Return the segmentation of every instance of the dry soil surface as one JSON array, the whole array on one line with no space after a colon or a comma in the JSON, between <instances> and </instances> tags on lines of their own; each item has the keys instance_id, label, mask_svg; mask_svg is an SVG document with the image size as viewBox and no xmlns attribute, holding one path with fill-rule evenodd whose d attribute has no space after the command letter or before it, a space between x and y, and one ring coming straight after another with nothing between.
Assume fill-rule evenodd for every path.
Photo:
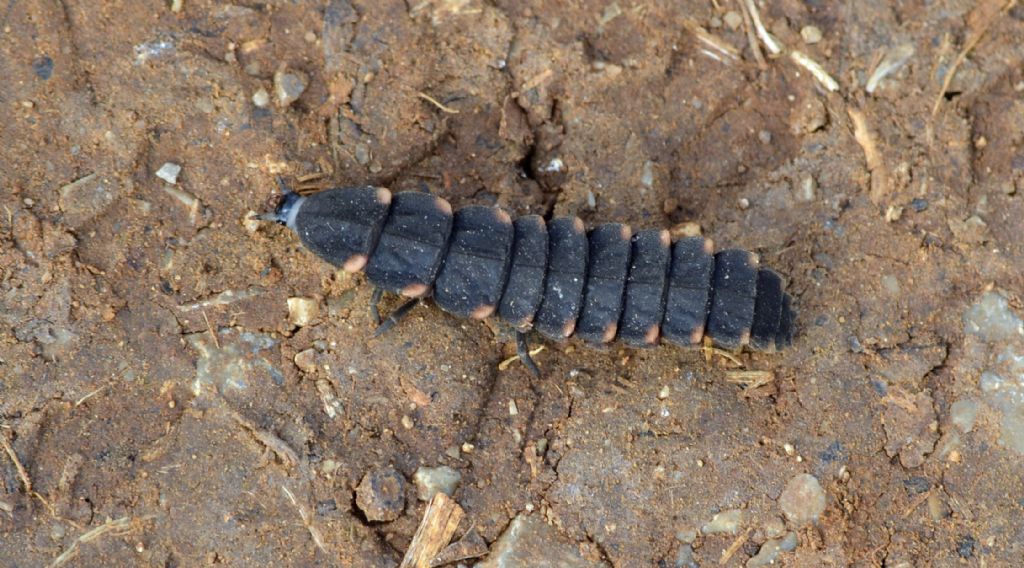
<instances>
[{"instance_id":1,"label":"dry soil surface","mask_svg":"<svg viewBox=\"0 0 1024 568\"><path fill-rule=\"evenodd\" d=\"M514 0L145 1L7 0L0 4L0 488L0 566L395 566L401 561L425 510L423 481L442 484L466 512L456 536L484 566L759 566L1012 566L1024 552L1024 338L1019 316L1024 288L1024 8L1011 1L680 0L675 2ZM516 214L579 215L589 224L612 221L705 234L721 246L748 248L785 275L799 312L796 344L784 353L730 355L672 348L592 350L578 343L549 344L536 357L544 376L535 379L518 363L498 368L514 351L509 330L499 324L459 321L425 305L392 332L374 339L364 278L337 272L307 253L287 229L249 219L274 196L276 175L308 191L335 185L367 184L437 193L456 205L497 204Z\"/></svg>"}]
</instances>

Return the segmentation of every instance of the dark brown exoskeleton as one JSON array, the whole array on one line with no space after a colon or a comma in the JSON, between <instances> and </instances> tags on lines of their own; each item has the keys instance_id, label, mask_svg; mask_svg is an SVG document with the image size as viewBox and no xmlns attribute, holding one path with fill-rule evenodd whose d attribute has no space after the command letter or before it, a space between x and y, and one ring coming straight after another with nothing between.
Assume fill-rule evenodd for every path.
<instances>
[{"instance_id":1,"label":"dark brown exoskeleton","mask_svg":"<svg viewBox=\"0 0 1024 568\"><path fill-rule=\"evenodd\" d=\"M274 213L261 217L290 227L308 249L324 260L351 272L364 271L375 289L370 308L379 324L377 305L384 290L410 298L377 329L377 335L395 325L416 303L429 296L445 311L463 318L483 319L496 314L517 328L517 353L532 372L540 373L529 354L525 333L533 329L558 342L575 335L594 345L618 339L633 347L655 346L661 338L679 346L699 345L706 335L718 346L733 349L746 345L757 351L773 351L792 344L795 314L778 273L760 266L756 254L738 249L714 253L711 241L698 236L672 241L666 230L647 230L633 234L628 226L615 223L601 225L587 232L579 217L561 217L548 222L536 214L513 220L499 207L471 206L454 212L448 201L427 193L404 192L393 195L386 189L371 187L344 187L304 196L286 190Z\"/></svg>"}]
</instances>

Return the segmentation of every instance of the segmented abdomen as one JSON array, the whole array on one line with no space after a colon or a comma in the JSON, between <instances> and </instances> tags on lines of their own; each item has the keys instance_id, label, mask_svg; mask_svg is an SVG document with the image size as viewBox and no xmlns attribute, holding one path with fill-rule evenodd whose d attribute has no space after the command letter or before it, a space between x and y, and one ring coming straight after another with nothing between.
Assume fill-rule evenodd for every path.
<instances>
[{"instance_id":1,"label":"segmented abdomen","mask_svg":"<svg viewBox=\"0 0 1024 568\"><path fill-rule=\"evenodd\" d=\"M496 313L520 330L534 329L551 339L564 340L575 334L592 343L607 343L617 339L636 347L655 345L662 338L677 345L698 345L706 335L719 345L731 349L743 345L769 352L792 344L794 312L780 276L760 266L756 254L740 250L713 251L711 241L698 236L671 241L667 230L645 230L633 235L628 226L614 223L601 225L587 232L580 218L560 217L547 223L539 216L525 216L514 221L498 208L473 206L454 212L449 202L427 193L405 192L394 195L378 187L334 188L297 200L287 223L299 236L304 245L326 261L350 271L365 270L369 281L382 289L410 297L432 296L441 308L457 316L481 319Z\"/></svg>"}]
</instances>

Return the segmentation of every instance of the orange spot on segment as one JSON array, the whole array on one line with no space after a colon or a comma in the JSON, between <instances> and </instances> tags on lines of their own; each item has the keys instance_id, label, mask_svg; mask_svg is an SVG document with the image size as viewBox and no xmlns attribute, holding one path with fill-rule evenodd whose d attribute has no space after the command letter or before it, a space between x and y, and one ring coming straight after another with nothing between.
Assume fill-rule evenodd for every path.
<instances>
[{"instance_id":1,"label":"orange spot on segment","mask_svg":"<svg viewBox=\"0 0 1024 568\"><path fill-rule=\"evenodd\" d=\"M704 238L704 251L708 254L714 254L714 242L708 238Z\"/></svg>"},{"instance_id":2,"label":"orange spot on segment","mask_svg":"<svg viewBox=\"0 0 1024 568\"><path fill-rule=\"evenodd\" d=\"M497 306L491 305L481 305L474 309L471 313L471 318L481 320L485 319L493 314Z\"/></svg>"},{"instance_id":3,"label":"orange spot on segment","mask_svg":"<svg viewBox=\"0 0 1024 568\"><path fill-rule=\"evenodd\" d=\"M574 332L576 324L576 320L572 319L566 323L563 327L562 332L564 338L569 338Z\"/></svg>"},{"instance_id":4,"label":"orange spot on segment","mask_svg":"<svg viewBox=\"0 0 1024 568\"><path fill-rule=\"evenodd\" d=\"M630 226L625 224L621 226L621 238L624 240L629 240L632 236L632 231Z\"/></svg>"},{"instance_id":5,"label":"orange spot on segment","mask_svg":"<svg viewBox=\"0 0 1024 568\"><path fill-rule=\"evenodd\" d=\"M671 233L667 230L663 230L660 234L660 242L663 247L668 248L671 244Z\"/></svg>"},{"instance_id":6,"label":"orange spot on segment","mask_svg":"<svg viewBox=\"0 0 1024 568\"><path fill-rule=\"evenodd\" d=\"M617 332L617 323L610 323L605 329L602 336L602 343L608 343L614 340Z\"/></svg>"},{"instance_id":7,"label":"orange spot on segment","mask_svg":"<svg viewBox=\"0 0 1024 568\"><path fill-rule=\"evenodd\" d=\"M585 226L582 220L578 217L574 217L573 222L573 227L575 231L580 233L584 232Z\"/></svg>"},{"instance_id":8,"label":"orange spot on segment","mask_svg":"<svg viewBox=\"0 0 1024 568\"><path fill-rule=\"evenodd\" d=\"M451 215L453 210L451 204L447 201L442 198L437 197L436 200L436 205L438 209L443 213L447 215Z\"/></svg>"},{"instance_id":9,"label":"orange spot on segment","mask_svg":"<svg viewBox=\"0 0 1024 568\"><path fill-rule=\"evenodd\" d=\"M704 326L700 325L691 333L690 338L690 342L695 345L700 343L704 335Z\"/></svg>"},{"instance_id":10,"label":"orange spot on segment","mask_svg":"<svg viewBox=\"0 0 1024 568\"><path fill-rule=\"evenodd\" d=\"M751 267L757 267L759 264L759 258L757 254L752 252L749 252L748 262Z\"/></svg>"},{"instance_id":11,"label":"orange spot on segment","mask_svg":"<svg viewBox=\"0 0 1024 568\"><path fill-rule=\"evenodd\" d=\"M384 188L376 188L376 197L379 203L386 205L390 204L392 200L392 194L388 189Z\"/></svg>"},{"instance_id":12,"label":"orange spot on segment","mask_svg":"<svg viewBox=\"0 0 1024 568\"><path fill-rule=\"evenodd\" d=\"M348 272L353 273L361 271L366 265L368 261L368 257L365 255L357 254L348 258L343 265L343 269Z\"/></svg>"},{"instance_id":13,"label":"orange spot on segment","mask_svg":"<svg viewBox=\"0 0 1024 568\"><path fill-rule=\"evenodd\" d=\"M512 219L508 213L501 209L496 209L496 215L499 222L506 225L512 225Z\"/></svg>"},{"instance_id":14,"label":"orange spot on segment","mask_svg":"<svg viewBox=\"0 0 1024 568\"><path fill-rule=\"evenodd\" d=\"M426 284L418 283L412 283L401 289L400 294L410 298L416 298L424 296L429 288Z\"/></svg>"},{"instance_id":15,"label":"orange spot on segment","mask_svg":"<svg viewBox=\"0 0 1024 568\"><path fill-rule=\"evenodd\" d=\"M741 332L740 341L740 345L748 345L751 337L751 329L745 329Z\"/></svg>"},{"instance_id":16,"label":"orange spot on segment","mask_svg":"<svg viewBox=\"0 0 1024 568\"><path fill-rule=\"evenodd\" d=\"M658 324L654 324L646 332L644 337L645 341L648 345L652 345L656 344L660 336L660 328Z\"/></svg>"}]
</instances>

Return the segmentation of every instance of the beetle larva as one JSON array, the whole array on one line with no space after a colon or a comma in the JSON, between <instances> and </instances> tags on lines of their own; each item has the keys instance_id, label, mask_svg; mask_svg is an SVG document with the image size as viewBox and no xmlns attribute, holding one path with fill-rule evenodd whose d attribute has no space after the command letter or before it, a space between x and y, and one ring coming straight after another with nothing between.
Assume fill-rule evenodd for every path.
<instances>
[{"instance_id":1,"label":"beetle larva","mask_svg":"<svg viewBox=\"0 0 1024 568\"><path fill-rule=\"evenodd\" d=\"M463 318L483 319L496 314L517 329L517 351L532 372L538 372L528 353L525 333L533 329L550 339L561 341L575 335L592 344L606 344L617 339L633 347L651 347L661 340L686 347L700 344L707 335L716 345L732 350L745 345L754 350L771 352L792 344L795 314L778 273L760 266L756 254L733 249L714 252L711 240L692 236L672 242L667 230L646 230L633 234L626 224L608 223L587 231L578 217L560 217L548 222L535 214L513 220L506 212L496 207L470 206L454 212L448 201L427 193L404 192L393 195L386 189L365 186L328 189L305 197L286 190L274 213L261 217L287 226L297 234L303 245L323 260L349 271L363 271L376 288L371 308L379 323L376 305L385 290L410 298L377 329L379 333L391 327L417 302L429 296L443 310Z\"/></svg>"}]
</instances>

